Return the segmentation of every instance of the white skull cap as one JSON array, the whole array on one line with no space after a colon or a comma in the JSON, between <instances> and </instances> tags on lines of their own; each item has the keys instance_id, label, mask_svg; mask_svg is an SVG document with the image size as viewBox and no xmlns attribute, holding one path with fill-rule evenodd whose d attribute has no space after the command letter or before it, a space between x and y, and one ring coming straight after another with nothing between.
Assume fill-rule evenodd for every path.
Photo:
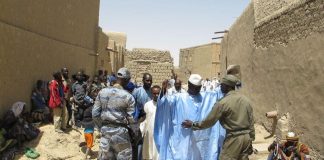
<instances>
[{"instance_id":1,"label":"white skull cap","mask_svg":"<svg viewBox=\"0 0 324 160\"><path fill-rule=\"evenodd\" d=\"M200 75L196 74L191 74L188 81L194 85L199 86L203 85L202 84L202 77Z\"/></svg>"}]
</instances>

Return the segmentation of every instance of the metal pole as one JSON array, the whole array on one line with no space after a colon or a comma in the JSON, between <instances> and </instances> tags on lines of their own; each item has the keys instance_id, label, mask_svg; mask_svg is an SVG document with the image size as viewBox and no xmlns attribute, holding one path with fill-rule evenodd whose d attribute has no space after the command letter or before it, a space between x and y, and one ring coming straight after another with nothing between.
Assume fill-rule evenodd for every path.
<instances>
[{"instance_id":1,"label":"metal pole","mask_svg":"<svg viewBox=\"0 0 324 160\"><path fill-rule=\"evenodd\" d=\"M222 31L214 32L214 34L227 33L228 33L228 30L226 30Z\"/></svg>"},{"instance_id":2,"label":"metal pole","mask_svg":"<svg viewBox=\"0 0 324 160\"><path fill-rule=\"evenodd\" d=\"M220 37L216 37L212 38L212 40L225 38L222 36Z\"/></svg>"}]
</instances>

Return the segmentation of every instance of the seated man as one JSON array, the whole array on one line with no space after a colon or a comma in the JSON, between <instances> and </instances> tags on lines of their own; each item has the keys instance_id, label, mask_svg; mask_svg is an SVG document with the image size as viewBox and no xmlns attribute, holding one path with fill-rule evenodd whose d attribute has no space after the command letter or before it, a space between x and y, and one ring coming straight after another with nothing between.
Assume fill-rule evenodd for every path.
<instances>
[{"instance_id":1,"label":"seated man","mask_svg":"<svg viewBox=\"0 0 324 160\"><path fill-rule=\"evenodd\" d=\"M269 160L279 159L281 156L281 159L294 159L296 158L300 160L310 160L309 150L307 146L299 141L299 137L293 132L288 132L288 134L286 136L286 141L283 143L279 144L276 142L272 143L269 147L268 149L270 153L268 159ZM278 146L279 148L276 147Z\"/></svg>"},{"instance_id":2,"label":"seated man","mask_svg":"<svg viewBox=\"0 0 324 160\"><path fill-rule=\"evenodd\" d=\"M38 80L36 84L36 88L33 90L31 98L32 106L32 117L34 121L38 121L47 122L49 121L49 116L50 114L49 109L47 105L45 99L45 95L44 97L43 92L45 89L44 81L40 80Z\"/></svg>"}]
</instances>

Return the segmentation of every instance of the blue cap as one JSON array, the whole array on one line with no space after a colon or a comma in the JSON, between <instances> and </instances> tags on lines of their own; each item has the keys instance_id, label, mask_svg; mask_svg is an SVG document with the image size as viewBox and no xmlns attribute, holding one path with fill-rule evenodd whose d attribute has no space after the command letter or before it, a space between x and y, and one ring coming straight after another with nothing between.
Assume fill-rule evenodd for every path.
<instances>
[{"instance_id":1,"label":"blue cap","mask_svg":"<svg viewBox=\"0 0 324 160\"><path fill-rule=\"evenodd\" d=\"M133 91L136 87L134 83L130 82L129 82L126 87L125 89L129 91Z\"/></svg>"}]
</instances>

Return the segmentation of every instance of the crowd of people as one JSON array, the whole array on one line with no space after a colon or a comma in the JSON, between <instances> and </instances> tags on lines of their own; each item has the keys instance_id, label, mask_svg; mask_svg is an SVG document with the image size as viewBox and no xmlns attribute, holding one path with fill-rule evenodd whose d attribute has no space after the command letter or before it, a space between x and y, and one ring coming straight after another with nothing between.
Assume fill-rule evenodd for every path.
<instances>
[{"instance_id":1,"label":"crowd of people","mask_svg":"<svg viewBox=\"0 0 324 160\"><path fill-rule=\"evenodd\" d=\"M68 132L70 128L75 126L84 128L85 145L87 149L85 157L89 155L94 144L94 129L98 128L100 135L100 140L98 156L98 160L159 160L179 159L198 160L224 159L229 160L248 159L249 155L253 153L252 142L255 138L253 111L250 100L237 91L241 86L239 67L233 65L228 68L226 75L219 82L215 77L212 82L208 79L204 80L199 74L191 74L187 81L189 89L182 88L182 81L174 74L160 85L153 85L154 79L150 73L144 73L140 87L131 81L131 74L127 68L120 68L116 74L112 73L108 75L107 71L99 70L97 75L91 77L80 71L70 77L68 68L63 68L57 72L53 73L53 79L49 82L38 80L31 96L32 105L30 122L41 122L46 123L53 122L55 131L59 134ZM23 112L25 104L18 103L11 111L14 115L19 117ZM307 147L298 143L301 147L297 154L289 154L301 157L309 157L309 152ZM268 159L274 159L275 146L273 145L268 148L272 155ZM1 124L2 129L9 124Z\"/></svg>"},{"instance_id":2,"label":"crowd of people","mask_svg":"<svg viewBox=\"0 0 324 160\"><path fill-rule=\"evenodd\" d=\"M165 80L161 86L151 86L154 79L150 73L144 73L142 81L143 86L137 88L131 93L126 90L132 74L125 68L120 68L117 74L117 82L111 87L102 89L98 94L92 112L92 117L94 121L101 129L101 134L98 159L211 159L216 159L219 157L222 159L246 159L251 152L252 148L252 141L254 138L254 125L252 109L251 105L247 98L237 93L235 89L239 81L235 75L227 75L222 79L221 84L213 89L202 91L203 81L202 77L197 74L192 74L188 80L188 89L186 92L182 87L181 80L174 76L169 80ZM223 142L227 149L222 150ZM241 144L238 148L233 142Z\"/></svg>"}]
</instances>

